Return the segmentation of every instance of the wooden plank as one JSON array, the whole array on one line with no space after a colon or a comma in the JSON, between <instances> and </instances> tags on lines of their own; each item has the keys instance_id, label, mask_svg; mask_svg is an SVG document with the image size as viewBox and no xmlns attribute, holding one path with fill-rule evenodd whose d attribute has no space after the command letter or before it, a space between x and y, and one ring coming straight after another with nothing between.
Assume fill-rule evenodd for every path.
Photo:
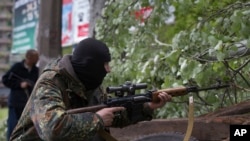
<instances>
[{"instance_id":1,"label":"wooden plank","mask_svg":"<svg viewBox=\"0 0 250 141\"><path fill-rule=\"evenodd\" d=\"M230 134L230 125L236 124L239 125L250 125L250 100L243 101L244 102L220 109L214 112L195 118L194 125L192 133L192 136L201 141L228 141ZM150 134L153 134L165 132L180 132L185 134L187 127L188 123L188 119L184 118L178 119L155 119L151 121L140 122L140 123L123 128L111 128L111 134L120 141L129 141L136 138Z\"/></svg>"},{"instance_id":2,"label":"wooden plank","mask_svg":"<svg viewBox=\"0 0 250 141\"><path fill-rule=\"evenodd\" d=\"M143 122L123 128L112 128L111 130L111 134L120 141L129 141L135 138L136 138L150 134L152 134L164 132L179 132L185 134L188 120L186 119L171 119L167 120L161 119L155 119L155 120ZM218 122L216 122L212 121L208 122L205 120L196 119L194 123L194 127L193 129L192 136L196 138L200 141L220 141L226 139L229 135L229 124Z\"/></svg>"}]
</instances>

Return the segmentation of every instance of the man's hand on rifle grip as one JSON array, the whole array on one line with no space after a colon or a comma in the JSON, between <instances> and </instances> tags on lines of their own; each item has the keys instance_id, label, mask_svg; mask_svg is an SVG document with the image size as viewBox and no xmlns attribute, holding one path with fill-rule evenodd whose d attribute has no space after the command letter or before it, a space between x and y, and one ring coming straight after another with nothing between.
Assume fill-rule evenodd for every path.
<instances>
[{"instance_id":1,"label":"man's hand on rifle grip","mask_svg":"<svg viewBox=\"0 0 250 141\"><path fill-rule=\"evenodd\" d=\"M160 93L156 96L160 99L159 100L151 102L148 102L148 104L149 108L154 109L161 108L162 107L168 102L172 100L172 96L166 93L166 92L162 92Z\"/></svg>"},{"instance_id":2,"label":"man's hand on rifle grip","mask_svg":"<svg viewBox=\"0 0 250 141\"><path fill-rule=\"evenodd\" d=\"M21 81L20 87L24 89L28 87L29 86L30 86L28 82L24 81L22 83Z\"/></svg>"},{"instance_id":3,"label":"man's hand on rifle grip","mask_svg":"<svg viewBox=\"0 0 250 141\"><path fill-rule=\"evenodd\" d=\"M115 113L116 112L125 110L125 108L123 107L113 107L109 108L104 108L96 112L96 114L100 116L102 118L104 125L105 126L107 127L112 125L113 120L115 116L114 112Z\"/></svg>"}]
</instances>

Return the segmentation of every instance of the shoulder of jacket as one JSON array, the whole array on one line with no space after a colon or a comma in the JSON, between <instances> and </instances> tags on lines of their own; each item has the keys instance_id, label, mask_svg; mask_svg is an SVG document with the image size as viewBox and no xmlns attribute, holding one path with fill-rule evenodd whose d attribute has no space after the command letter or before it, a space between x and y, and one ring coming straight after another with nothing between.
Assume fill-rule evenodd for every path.
<instances>
[{"instance_id":1,"label":"shoulder of jacket","mask_svg":"<svg viewBox=\"0 0 250 141\"><path fill-rule=\"evenodd\" d=\"M24 66L23 63L24 62L17 62L13 64L12 67L20 67Z\"/></svg>"},{"instance_id":2,"label":"shoulder of jacket","mask_svg":"<svg viewBox=\"0 0 250 141\"><path fill-rule=\"evenodd\" d=\"M54 71L52 70L57 71L59 70L59 68L58 64L61 59L62 58L57 58L59 59L55 59L48 63L44 68L42 72L43 73L47 71L52 71L50 70Z\"/></svg>"},{"instance_id":3,"label":"shoulder of jacket","mask_svg":"<svg viewBox=\"0 0 250 141\"><path fill-rule=\"evenodd\" d=\"M56 71L49 70L51 71L47 71L43 72L40 76L40 79L52 79L59 73Z\"/></svg>"}]
</instances>

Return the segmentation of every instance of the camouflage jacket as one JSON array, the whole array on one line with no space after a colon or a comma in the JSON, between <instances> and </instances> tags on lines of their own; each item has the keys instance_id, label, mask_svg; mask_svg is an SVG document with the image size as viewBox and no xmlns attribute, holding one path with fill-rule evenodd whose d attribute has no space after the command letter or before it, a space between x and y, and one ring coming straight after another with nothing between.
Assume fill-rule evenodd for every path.
<instances>
[{"instance_id":1,"label":"camouflage jacket","mask_svg":"<svg viewBox=\"0 0 250 141\"><path fill-rule=\"evenodd\" d=\"M94 91L85 91L84 85L78 80L70 62L70 55L65 55L62 59L58 59L46 66L38 80L19 121L11 136L11 141L70 141L68 140L77 141L91 141L95 140L101 141L98 136L96 140L97 132L101 129L104 129L103 121L99 116L94 113L90 112L75 114L67 114L65 110L71 109L99 104L101 97L98 89ZM126 112L124 112L123 116L114 120L113 127L122 127L136 122L132 122L126 118ZM144 110L147 118L141 120L150 120L151 110Z\"/></svg>"}]
</instances>

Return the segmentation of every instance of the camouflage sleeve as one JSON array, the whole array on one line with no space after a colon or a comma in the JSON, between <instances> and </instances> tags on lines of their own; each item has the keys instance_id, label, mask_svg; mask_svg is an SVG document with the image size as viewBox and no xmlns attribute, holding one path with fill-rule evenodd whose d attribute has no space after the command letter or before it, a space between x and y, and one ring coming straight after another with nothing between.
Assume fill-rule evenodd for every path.
<instances>
[{"instance_id":1,"label":"camouflage sleeve","mask_svg":"<svg viewBox=\"0 0 250 141\"><path fill-rule=\"evenodd\" d=\"M148 121L152 119L153 111L154 110L150 109L147 103L143 103L145 104L133 104L130 108L129 106L126 110L115 114L116 115L112 124L112 127L120 127L120 128L133 124L135 124L141 121Z\"/></svg>"},{"instance_id":2,"label":"camouflage sleeve","mask_svg":"<svg viewBox=\"0 0 250 141\"><path fill-rule=\"evenodd\" d=\"M32 120L37 131L42 140L53 141L71 140L74 141L90 140L96 133L99 129L103 128L103 121L94 113L90 113L72 114L70 115L66 114L65 109L66 109L62 99L60 90L51 81L47 80L39 83L34 91L36 95L32 101L31 116Z\"/></svg>"}]
</instances>

